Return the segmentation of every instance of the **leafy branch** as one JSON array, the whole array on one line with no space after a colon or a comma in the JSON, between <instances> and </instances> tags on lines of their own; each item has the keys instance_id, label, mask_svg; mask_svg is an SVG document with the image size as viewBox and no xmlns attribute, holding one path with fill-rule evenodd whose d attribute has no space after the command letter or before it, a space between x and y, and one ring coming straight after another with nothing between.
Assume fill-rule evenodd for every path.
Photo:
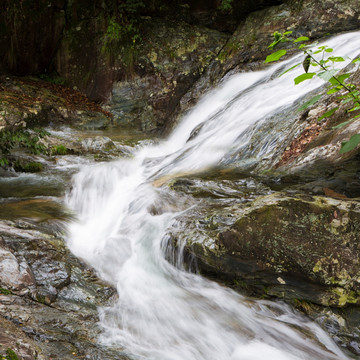
<instances>
[{"instance_id":1,"label":"leafy branch","mask_svg":"<svg viewBox=\"0 0 360 360\"><path fill-rule=\"evenodd\" d=\"M296 85L306 80L309 80L316 76L331 84L331 88L327 92L328 96L345 89L345 94L338 97L341 104L352 103L352 107L346 111L350 113L354 111L360 110L360 93L356 86L348 81L351 73L338 74L340 70L335 68L335 64L346 61L342 56L327 56L333 53L333 49L325 45L315 48L316 44L306 44L302 43L310 40L308 37L302 36L295 39L290 39L291 31L282 33L278 32L273 33L274 40L267 48L272 49L282 42L291 42L295 44L301 43L297 48L302 50L305 56L304 60L283 72L280 76L302 64L304 71L305 72L294 79L295 86ZM344 153L353 150L360 142L360 134L355 134L347 141L342 143L340 153ZM286 55L287 51L283 49L275 52L267 56L265 63L277 61ZM321 97L321 95L317 95L299 107L298 111L302 111L315 104ZM318 120L320 121L333 115L339 107L335 107L322 115ZM355 116L351 119L335 126L334 129L340 128L360 117L360 114ZM360 63L360 58L355 58L352 63ZM315 55L321 54L321 60L318 60Z\"/></svg>"}]
</instances>

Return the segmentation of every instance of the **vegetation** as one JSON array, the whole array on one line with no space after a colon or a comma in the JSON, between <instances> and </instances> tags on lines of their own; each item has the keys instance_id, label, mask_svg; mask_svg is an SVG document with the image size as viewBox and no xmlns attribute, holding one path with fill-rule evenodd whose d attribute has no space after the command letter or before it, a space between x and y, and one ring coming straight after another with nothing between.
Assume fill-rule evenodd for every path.
<instances>
[{"instance_id":1,"label":"vegetation","mask_svg":"<svg viewBox=\"0 0 360 360\"><path fill-rule=\"evenodd\" d=\"M66 80L57 74L54 73L50 74L45 73L39 75L39 78L47 82L57 85L66 85Z\"/></svg>"},{"instance_id":2,"label":"vegetation","mask_svg":"<svg viewBox=\"0 0 360 360\"><path fill-rule=\"evenodd\" d=\"M18 161L16 161L13 165L15 171L22 172L32 173L41 172L43 169L43 164L39 162L31 161L24 164L22 162Z\"/></svg>"},{"instance_id":3,"label":"vegetation","mask_svg":"<svg viewBox=\"0 0 360 360\"><path fill-rule=\"evenodd\" d=\"M17 355L12 349L8 348L6 351L6 356L4 356L0 355L0 359L3 360L19 360L18 356Z\"/></svg>"},{"instance_id":4,"label":"vegetation","mask_svg":"<svg viewBox=\"0 0 360 360\"><path fill-rule=\"evenodd\" d=\"M34 154L39 154L47 151L47 149L45 145L40 142L40 139L49 134L43 129L35 129L31 132L27 130L20 129L15 131L7 130L0 130L0 166L8 165L8 157L14 147L19 147L27 149Z\"/></svg>"},{"instance_id":5,"label":"vegetation","mask_svg":"<svg viewBox=\"0 0 360 360\"><path fill-rule=\"evenodd\" d=\"M137 47L141 44L142 38L140 34L140 26L141 20L139 14L140 10L146 5L140 0L126 0L118 3L115 7L113 14L108 21L108 25L104 35L104 40L102 48L102 52L107 53L111 56L116 53L122 48L123 52L123 60L129 71L131 72L136 56Z\"/></svg>"},{"instance_id":6,"label":"vegetation","mask_svg":"<svg viewBox=\"0 0 360 360\"><path fill-rule=\"evenodd\" d=\"M10 290L6 289L0 287L0 294L3 295L11 295L12 293Z\"/></svg>"},{"instance_id":7,"label":"vegetation","mask_svg":"<svg viewBox=\"0 0 360 360\"><path fill-rule=\"evenodd\" d=\"M68 152L68 150L66 146L61 144L53 147L52 147L51 151L51 155L66 155Z\"/></svg>"},{"instance_id":8,"label":"vegetation","mask_svg":"<svg viewBox=\"0 0 360 360\"><path fill-rule=\"evenodd\" d=\"M232 12L233 9L232 4L233 0L221 0L220 5L218 7L219 10L223 12Z\"/></svg>"},{"instance_id":9,"label":"vegetation","mask_svg":"<svg viewBox=\"0 0 360 360\"><path fill-rule=\"evenodd\" d=\"M360 110L360 92L356 85L349 81L350 73L340 73L340 70L335 67L337 63L345 61L344 57L332 55L333 49L325 45L316 47L316 44L306 44L302 43L310 40L308 37L302 36L295 39L290 38L292 31L282 33L274 32L274 40L268 47L272 49L280 43L285 42L291 42L296 45L301 42L298 48L303 51L305 56L304 60L282 73L283 74L297 67L302 64L304 73L294 79L295 86L296 85L306 80L309 80L316 76L329 83L331 86L327 93L329 95L343 91L338 98L341 104L350 104L349 109L345 111L349 113ZM360 134L355 134L347 141L342 143L340 153L344 153L353 150L360 142ZM281 49L267 56L265 63L277 61L287 53L286 49ZM300 111L304 110L320 100L322 95L318 94L308 101L299 108ZM319 121L325 118L332 116L340 107L335 107L324 114L318 119ZM351 119L336 126L333 128L340 128L360 117L360 114L355 116ZM360 64L360 57L351 61L356 64ZM320 61L314 56L318 54L322 55Z\"/></svg>"}]
</instances>

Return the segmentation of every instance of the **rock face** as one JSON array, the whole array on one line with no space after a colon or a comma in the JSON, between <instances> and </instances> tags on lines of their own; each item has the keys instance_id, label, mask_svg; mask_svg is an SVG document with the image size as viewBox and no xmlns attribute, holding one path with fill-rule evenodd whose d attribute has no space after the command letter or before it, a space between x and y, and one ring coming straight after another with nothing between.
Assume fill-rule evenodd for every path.
<instances>
[{"instance_id":1,"label":"rock face","mask_svg":"<svg viewBox=\"0 0 360 360\"><path fill-rule=\"evenodd\" d=\"M9 349L15 353L18 359L31 360L45 360L46 358L41 353L40 348L15 325L10 321L0 316L0 344L2 345L2 349L0 351L0 356L3 356L6 360L6 350ZM0 301L6 301L6 297L0 294Z\"/></svg>"},{"instance_id":2,"label":"rock face","mask_svg":"<svg viewBox=\"0 0 360 360\"><path fill-rule=\"evenodd\" d=\"M140 45L129 44L123 39L113 46L106 43L109 24L119 11L118 6L127 8L130 4L114 1L95 1L90 8L85 1L69 2L59 0L50 4L41 0L34 5L30 0L22 1L21 5L5 0L1 6L0 27L0 48L5 55L0 67L0 73L10 73L18 75L36 75L56 72L71 86L85 93L91 100L105 102L111 100L110 107L119 123L129 123L145 131L162 130L178 112L179 101L200 77L211 61L215 59L238 22L250 12L282 2L278 0L235 1L228 7L223 7L221 1L173 1L169 3L161 1L144 1L144 7L136 10L137 24L135 25Z\"/></svg>"},{"instance_id":3,"label":"rock face","mask_svg":"<svg viewBox=\"0 0 360 360\"><path fill-rule=\"evenodd\" d=\"M359 254L358 231L360 224L360 209L357 201L339 200L323 197L314 197L301 195L291 196L279 193L259 197L248 205L241 203L221 207L198 213L199 219L195 221L192 213L179 219L182 227L191 229L190 234L187 238L187 249L198 259L200 270L231 278L235 281L246 284L246 288L252 293L282 297L286 299L300 299L328 306L343 306L349 304L360 304L359 271Z\"/></svg>"},{"instance_id":4,"label":"rock face","mask_svg":"<svg viewBox=\"0 0 360 360\"><path fill-rule=\"evenodd\" d=\"M0 253L0 342L3 346L0 352L10 348L22 359L73 359L77 356L89 359L129 359L118 349L105 348L97 343L97 338L100 333L97 323L98 319L97 306L102 306L114 301L115 291L112 287L100 281L92 270L71 255L65 246L60 227L51 222L39 224L19 220L15 221L0 221L0 234L1 238Z\"/></svg>"},{"instance_id":5,"label":"rock face","mask_svg":"<svg viewBox=\"0 0 360 360\"><path fill-rule=\"evenodd\" d=\"M21 293L22 290L27 291L35 286L35 281L32 273L26 262L19 262L13 254L9 251L5 249L0 249L0 269L1 273L0 278L0 283L1 287L17 292Z\"/></svg>"},{"instance_id":6,"label":"rock face","mask_svg":"<svg viewBox=\"0 0 360 360\"><path fill-rule=\"evenodd\" d=\"M358 231L360 216L358 204L354 202L349 202L320 197L307 199L284 197L274 194L255 201L247 212L228 230L220 233L218 239L218 246L224 249L228 255L253 261L263 270L270 269L277 273L284 273L285 279L287 274L299 276L328 287L327 295L317 298L312 298L313 294L309 293L309 297L304 299L325 305L342 306L351 303L359 303L359 267L358 260L359 256Z\"/></svg>"},{"instance_id":7,"label":"rock face","mask_svg":"<svg viewBox=\"0 0 360 360\"><path fill-rule=\"evenodd\" d=\"M173 116L180 99L201 75L211 61L220 51L228 36L217 31L190 25L183 23L153 19L145 25L144 31L147 35L143 42L141 52L137 56L135 67L135 72L130 80L116 82L112 91L112 97L109 103L109 109L114 115L114 123L136 126L144 131L149 131L163 128L168 119Z\"/></svg>"},{"instance_id":8,"label":"rock face","mask_svg":"<svg viewBox=\"0 0 360 360\"><path fill-rule=\"evenodd\" d=\"M260 195L266 188L259 187L255 192L248 189L249 195L243 192L240 185L238 194L230 185L229 180L218 181L218 188L199 193L193 180L177 180L170 186L174 190L200 198L197 206L179 216L169 232L170 244L180 251L184 251L183 258L189 267L251 296L283 299L307 314L330 332L339 345L346 347L353 353L360 355L360 344L353 338L359 336L359 317L355 314L359 311L360 297L360 248L359 243L360 207L358 201L335 199L328 197L280 192L274 192L269 195ZM168 258L175 262L179 259L178 253L169 251Z\"/></svg>"},{"instance_id":9,"label":"rock face","mask_svg":"<svg viewBox=\"0 0 360 360\"><path fill-rule=\"evenodd\" d=\"M349 105L339 103L339 95L344 95L345 91L332 97L324 95L327 89L321 93L324 100L304 111L300 116L303 120L297 121L296 129L285 145L273 159L272 166L274 172L281 176L288 175L293 175L306 178L313 181L320 177L328 176L332 176L332 183L329 187L349 197L357 197L360 195L359 186L354 180L357 176L358 167L359 147L355 147L352 151L341 153L340 150L342 142L349 140L353 135L360 132L360 121L355 117L359 115L359 111L348 112ZM360 71L353 69L351 66L345 70L350 72L354 71L350 77L350 81L358 87L360 84ZM324 113L334 108L338 108L331 117L320 122L318 120ZM337 127L335 126L346 122L345 126Z\"/></svg>"}]
</instances>

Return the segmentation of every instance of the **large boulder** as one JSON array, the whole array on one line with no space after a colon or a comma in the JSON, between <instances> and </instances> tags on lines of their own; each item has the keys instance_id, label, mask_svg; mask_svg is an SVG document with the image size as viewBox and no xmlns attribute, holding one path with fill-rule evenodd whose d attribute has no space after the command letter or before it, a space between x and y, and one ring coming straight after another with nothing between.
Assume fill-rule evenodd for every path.
<instances>
[{"instance_id":1,"label":"large boulder","mask_svg":"<svg viewBox=\"0 0 360 360\"><path fill-rule=\"evenodd\" d=\"M360 281L359 246L360 208L356 201L334 199L327 197L313 197L306 195L290 195L279 193L262 196L246 205L239 201L234 204L207 208L203 206L179 217L176 228L187 229L186 235L173 232L176 241L185 241L187 252L196 258L200 271L211 274L237 285L258 296L274 296L289 300L300 299L323 305L340 307L350 304L360 304Z\"/></svg>"},{"instance_id":2,"label":"large boulder","mask_svg":"<svg viewBox=\"0 0 360 360\"><path fill-rule=\"evenodd\" d=\"M105 306L115 301L116 293L115 289L99 280L92 269L71 255L64 242L62 227L57 220L51 217L45 221L35 216L31 219L14 221L6 220L0 221L0 342L5 348L0 349L0 356L5 354L7 348L23 359L72 359L76 356L91 359L129 359L121 350L102 346L97 341L102 329L97 324L99 320L97 306ZM59 213L55 216L68 217L66 213L53 203ZM54 213L50 204L47 212Z\"/></svg>"}]
</instances>

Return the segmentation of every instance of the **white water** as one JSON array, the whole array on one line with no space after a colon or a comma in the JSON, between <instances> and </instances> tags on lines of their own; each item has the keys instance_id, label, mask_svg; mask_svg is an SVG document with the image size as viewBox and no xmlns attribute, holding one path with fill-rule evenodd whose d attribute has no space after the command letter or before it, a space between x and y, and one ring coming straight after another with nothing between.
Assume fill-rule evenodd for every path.
<instances>
[{"instance_id":1,"label":"white water","mask_svg":"<svg viewBox=\"0 0 360 360\"><path fill-rule=\"evenodd\" d=\"M206 169L219 163L227 153L240 146L245 146L249 140L246 130L277 112L284 111L309 91L321 85L322 81L317 79L294 87L293 80L297 72L291 72L279 78L273 75L283 65L276 65L263 71L232 76L217 89L206 96L180 124L167 141L157 146L149 146L137 151L133 159L84 167L73 179L73 190L67 197L67 202L78 214L79 220L70 227L69 246L75 254L89 262L103 278L118 287L119 301L111 307L100 309L101 323L105 333L100 340L106 344L124 347L128 353L139 359L170 360L243 360L342 359L346 358L330 339L317 325L294 313L285 305L262 301L251 301L232 291L194 274L188 273L169 264L164 258L162 243L166 230L183 206L170 201L166 203L164 191L152 185L154 180ZM360 33L341 35L327 43L340 54L355 56ZM202 127L197 136L188 141L191 132L202 122ZM158 216L149 210L155 206L163 208ZM297 59L287 61L288 68Z\"/></svg>"}]
</instances>

